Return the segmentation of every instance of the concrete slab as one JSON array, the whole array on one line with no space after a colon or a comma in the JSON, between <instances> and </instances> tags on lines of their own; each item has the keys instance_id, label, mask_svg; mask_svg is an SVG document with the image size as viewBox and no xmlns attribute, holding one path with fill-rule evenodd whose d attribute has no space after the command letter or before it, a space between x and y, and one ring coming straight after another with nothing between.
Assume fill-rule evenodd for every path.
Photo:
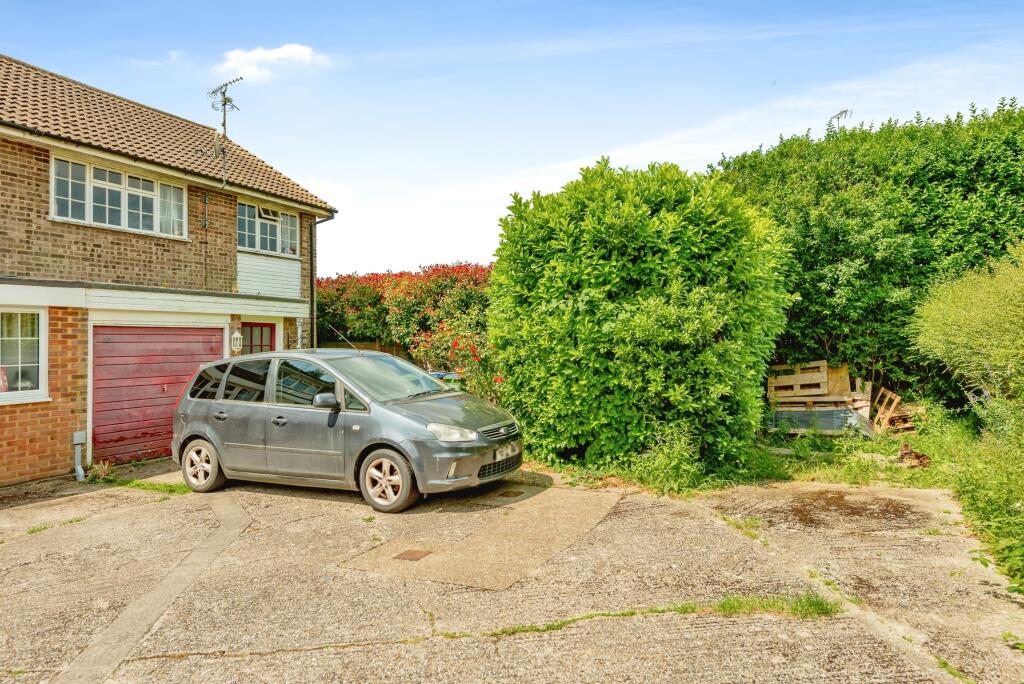
<instances>
[{"instance_id":1,"label":"concrete slab","mask_svg":"<svg viewBox=\"0 0 1024 684\"><path fill-rule=\"evenodd\" d=\"M1006 579L970 559L981 543L969 533L957 502L944 491L885 488L866 488L814 483L787 483L766 487L742 487L710 495L703 500L734 518L756 518L762 524L758 531L779 554L866 607L909 640L977 681L1024 683L1024 653L1008 648L1002 636L1006 632L1024 635L1024 600L1006 591Z\"/></svg>"},{"instance_id":2,"label":"concrete slab","mask_svg":"<svg viewBox=\"0 0 1024 684\"><path fill-rule=\"evenodd\" d=\"M349 561L346 565L351 568L410 578L495 590L506 589L540 566L556 553L574 543L591 530L609 513L620 497L615 492L595 492L553 488L532 492L528 488L516 485L516 497L504 498L496 491L481 498L481 504L502 507L501 516L470 535L456 542L443 543L431 538L402 537L381 545ZM403 553L417 550L431 552L414 562L400 558Z\"/></svg>"}]
</instances>

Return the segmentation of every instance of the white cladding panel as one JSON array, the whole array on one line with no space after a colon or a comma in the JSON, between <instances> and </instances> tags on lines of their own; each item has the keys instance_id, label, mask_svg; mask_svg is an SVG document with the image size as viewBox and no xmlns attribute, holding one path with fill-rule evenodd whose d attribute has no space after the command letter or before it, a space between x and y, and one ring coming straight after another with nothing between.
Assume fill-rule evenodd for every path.
<instances>
[{"instance_id":1,"label":"white cladding panel","mask_svg":"<svg viewBox=\"0 0 1024 684\"><path fill-rule=\"evenodd\" d=\"M239 251L237 255L237 284L239 293L278 297L300 298L301 294L301 262L295 259L270 256Z\"/></svg>"}]
</instances>

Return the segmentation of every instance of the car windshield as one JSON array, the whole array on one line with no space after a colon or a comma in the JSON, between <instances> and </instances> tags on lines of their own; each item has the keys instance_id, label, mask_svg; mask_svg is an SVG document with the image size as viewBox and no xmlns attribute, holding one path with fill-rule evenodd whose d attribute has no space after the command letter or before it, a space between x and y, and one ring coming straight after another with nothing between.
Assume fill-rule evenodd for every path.
<instances>
[{"instance_id":1,"label":"car windshield","mask_svg":"<svg viewBox=\"0 0 1024 684\"><path fill-rule=\"evenodd\" d=\"M332 359L327 362L344 375L347 379L365 392L376 401L389 401L448 391L452 389L417 367L392 356L369 354L361 354L340 358Z\"/></svg>"}]
</instances>

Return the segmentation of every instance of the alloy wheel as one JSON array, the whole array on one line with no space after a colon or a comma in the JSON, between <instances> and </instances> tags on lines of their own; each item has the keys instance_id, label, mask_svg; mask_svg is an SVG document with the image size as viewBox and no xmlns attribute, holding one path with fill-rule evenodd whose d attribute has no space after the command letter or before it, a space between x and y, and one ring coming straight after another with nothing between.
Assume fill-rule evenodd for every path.
<instances>
[{"instance_id":1,"label":"alloy wheel","mask_svg":"<svg viewBox=\"0 0 1024 684\"><path fill-rule=\"evenodd\" d=\"M371 498L377 503L384 506L392 504L400 495L403 485L401 473L395 463L386 458L378 458L372 462L366 472L365 478L366 490Z\"/></svg>"},{"instance_id":2,"label":"alloy wheel","mask_svg":"<svg viewBox=\"0 0 1024 684\"><path fill-rule=\"evenodd\" d=\"M187 457L187 476L195 486L201 486L207 482L212 474L212 458L208 449L202 445L198 445L189 450Z\"/></svg>"}]
</instances>

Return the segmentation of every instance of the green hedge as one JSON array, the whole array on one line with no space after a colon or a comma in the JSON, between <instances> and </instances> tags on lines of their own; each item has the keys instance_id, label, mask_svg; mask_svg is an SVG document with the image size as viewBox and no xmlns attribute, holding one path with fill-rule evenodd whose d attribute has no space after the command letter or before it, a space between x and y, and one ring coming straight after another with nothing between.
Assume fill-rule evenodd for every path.
<instances>
[{"instance_id":1,"label":"green hedge","mask_svg":"<svg viewBox=\"0 0 1024 684\"><path fill-rule=\"evenodd\" d=\"M936 279L981 265L1024 235L1024 113L1012 100L991 113L977 112L937 122L920 119L907 123L888 122L877 129L862 127L830 131L821 141L802 136L785 139L769 150L756 150L720 162L724 177L789 232L795 263L787 278L799 298L790 311L786 331L779 343L779 353L786 361L826 358L837 363L850 362L852 372L899 387L927 380L933 369L915 357L906 327L915 306Z\"/></svg>"},{"instance_id":2,"label":"green hedge","mask_svg":"<svg viewBox=\"0 0 1024 684\"><path fill-rule=\"evenodd\" d=\"M614 169L604 159L554 195L514 196L509 215L501 220L503 232L491 281L489 336L505 380L500 387L501 402L520 418L534 458L577 457L594 464L621 462L651 445L654 433L668 425L685 434L705 461L738 460L759 422L765 361L782 326L787 298L779 271L785 252L771 223L751 209L723 181L685 173L673 164L654 165L643 171Z\"/></svg>"},{"instance_id":3,"label":"green hedge","mask_svg":"<svg viewBox=\"0 0 1024 684\"><path fill-rule=\"evenodd\" d=\"M1014 400L1024 400L1024 257L1024 244L1011 249L1010 256L955 279L936 284L916 310L910 328L916 348L923 354L943 364L967 387L991 397Z\"/></svg>"}]
</instances>

